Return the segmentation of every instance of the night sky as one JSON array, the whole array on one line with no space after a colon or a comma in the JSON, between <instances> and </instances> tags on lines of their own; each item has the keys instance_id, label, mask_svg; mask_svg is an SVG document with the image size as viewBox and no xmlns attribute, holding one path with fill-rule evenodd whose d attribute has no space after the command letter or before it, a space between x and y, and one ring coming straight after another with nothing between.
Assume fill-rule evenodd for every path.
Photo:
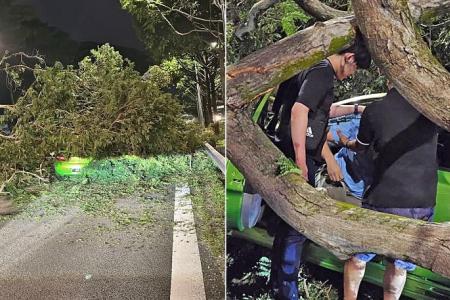
<instances>
[{"instance_id":1,"label":"night sky","mask_svg":"<svg viewBox=\"0 0 450 300\"><path fill-rule=\"evenodd\" d=\"M144 46L138 39L133 28L132 17L128 12L122 9L118 0L15 0L19 4L26 4L32 6L35 10L37 15L42 21L63 31L69 34L71 38L77 41L95 41L101 43L108 43L125 47L143 50Z\"/></svg>"},{"instance_id":2,"label":"night sky","mask_svg":"<svg viewBox=\"0 0 450 300\"><path fill-rule=\"evenodd\" d=\"M89 51L101 44L108 43L115 47L122 55L135 63L135 68L143 74L152 63L151 55L146 51L144 45L139 39L133 25L133 17L126 11L122 9L119 0L12 0L12 6L24 5L25 9L19 10L28 16L29 20L38 19L37 21L42 23L39 28L28 25L27 29L20 31L21 26L18 19L13 15L5 15L0 28L0 55L5 49L11 52L24 51L30 54L36 50L46 58L46 63L52 65L56 59L68 64L76 64L82 57L89 55ZM0 74L0 104L11 103L10 93L6 86L4 74ZM32 28L36 28L36 32L32 32Z\"/></svg>"}]
</instances>

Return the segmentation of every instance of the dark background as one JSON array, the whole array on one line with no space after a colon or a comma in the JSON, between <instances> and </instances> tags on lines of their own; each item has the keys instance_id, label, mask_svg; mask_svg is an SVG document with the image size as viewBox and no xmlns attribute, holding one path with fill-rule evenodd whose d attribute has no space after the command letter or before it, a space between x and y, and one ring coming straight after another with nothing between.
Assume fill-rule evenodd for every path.
<instances>
[{"instance_id":1,"label":"dark background","mask_svg":"<svg viewBox=\"0 0 450 300\"><path fill-rule=\"evenodd\" d=\"M11 53L21 51L29 53L38 53L44 56L47 65L52 65L57 61L67 64L77 64L80 59L88 55L90 50L107 42L116 48L122 55L135 63L136 69L143 73L152 63L151 56L144 50L144 45L140 40L133 24L133 18L128 12L122 9L118 0L0 0L0 56L6 50ZM11 94L7 87L5 75L0 73L0 104L7 104L12 102Z\"/></svg>"}]
</instances>

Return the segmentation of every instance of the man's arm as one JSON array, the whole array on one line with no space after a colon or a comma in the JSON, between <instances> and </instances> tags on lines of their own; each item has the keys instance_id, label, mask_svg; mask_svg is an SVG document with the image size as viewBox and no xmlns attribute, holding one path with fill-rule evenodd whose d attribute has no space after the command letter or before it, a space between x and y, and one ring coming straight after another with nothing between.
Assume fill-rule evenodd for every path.
<instances>
[{"instance_id":1,"label":"man's arm","mask_svg":"<svg viewBox=\"0 0 450 300\"><path fill-rule=\"evenodd\" d=\"M323 146L321 154L324 159L325 159L327 167L327 171L330 177L333 181L341 181L343 178L342 172L334 156L329 147L327 142L325 142Z\"/></svg>"},{"instance_id":2,"label":"man's arm","mask_svg":"<svg viewBox=\"0 0 450 300\"><path fill-rule=\"evenodd\" d=\"M295 154L295 161L297 165L302 171L302 176L308 181L308 171L306 163L306 134L308 119L309 108L303 104L296 102L293 106L291 112L291 133Z\"/></svg>"},{"instance_id":3,"label":"man's arm","mask_svg":"<svg viewBox=\"0 0 450 300\"><path fill-rule=\"evenodd\" d=\"M332 104L330 108L330 115L329 113L330 118L333 118L351 114L356 112L355 111L355 106L358 113L358 114L362 114L365 108L365 106L361 105L357 105L357 107L354 105L344 105Z\"/></svg>"},{"instance_id":4,"label":"man's arm","mask_svg":"<svg viewBox=\"0 0 450 300\"><path fill-rule=\"evenodd\" d=\"M364 144L360 143L357 139L353 140L349 140L347 136L343 135L341 131L339 129L337 132L341 145L355 152L360 152L366 150L369 145Z\"/></svg>"}]
</instances>

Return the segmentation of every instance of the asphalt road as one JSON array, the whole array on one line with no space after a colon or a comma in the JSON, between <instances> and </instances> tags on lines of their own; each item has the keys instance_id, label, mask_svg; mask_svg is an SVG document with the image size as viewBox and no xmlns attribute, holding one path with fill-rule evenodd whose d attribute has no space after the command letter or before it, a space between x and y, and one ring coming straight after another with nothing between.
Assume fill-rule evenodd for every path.
<instances>
[{"instance_id":1,"label":"asphalt road","mask_svg":"<svg viewBox=\"0 0 450 300\"><path fill-rule=\"evenodd\" d=\"M118 229L106 218L88 216L75 209L67 212L63 215L37 221L29 219L17 218L2 225L0 229L0 299L170 299L173 231L173 201L168 201L166 206L159 211L158 221L150 228L130 227ZM128 200L117 203L123 208L135 211L139 210L139 205ZM213 291L206 294L218 294ZM206 291L211 289L205 286Z\"/></svg>"}]
</instances>

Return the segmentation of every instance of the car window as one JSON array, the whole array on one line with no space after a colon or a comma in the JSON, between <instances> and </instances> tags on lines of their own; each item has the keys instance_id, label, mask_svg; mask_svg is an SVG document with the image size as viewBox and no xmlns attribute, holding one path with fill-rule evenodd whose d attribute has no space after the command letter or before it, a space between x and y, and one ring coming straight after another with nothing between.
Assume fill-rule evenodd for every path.
<instances>
[{"instance_id":1,"label":"car window","mask_svg":"<svg viewBox=\"0 0 450 300\"><path fill-rule=\"evenodd\" d=\"M446 131L442 131L439 135L438 142L438 154L437 152L438 157L439 167L442 168L450 170L450 132Z\"/></svg>"}]
</instances>

